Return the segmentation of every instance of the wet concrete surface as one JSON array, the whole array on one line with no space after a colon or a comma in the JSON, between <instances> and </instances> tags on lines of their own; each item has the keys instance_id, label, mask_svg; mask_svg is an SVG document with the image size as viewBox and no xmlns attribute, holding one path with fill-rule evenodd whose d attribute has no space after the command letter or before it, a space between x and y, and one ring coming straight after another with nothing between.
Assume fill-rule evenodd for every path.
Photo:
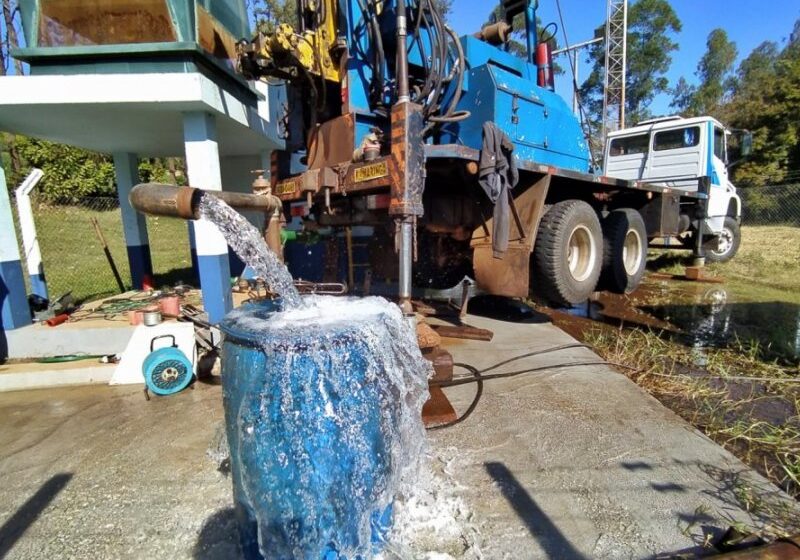
<instances>
[{"instance_id":1,"label":"wet concrete surface","mask_svg":"<svg viewBox=\"0 0 800 560\"><path fill-rule=\"evenodd\" d=\"M17 392L0 394L0 489L0 558L233 558L238 552L231 513L230 481L217 471L205 455L216 424L222 417L220 387L197 384L196 388L171 397L145 401L141 388L96 386Z\"/></svg>"},{"instance_id":2,"label":"wet concrete surface","mask_svg":"<svg viewBox=\"0 0 800 560\"><path fill-rule=\"evenodd\" d=\"M769 520L749 515L735 497L741 485L756 487L767 500L786 501L785 495L655 401L625 377L604 366L584 366L486 382L484 396L473 415L455 427L430 434L432 453L446 462L457 492L471 511L484 558L641 558L699 550L705 534L718 535L736 520L759 527ZM222 415L220 386L197 384L195 389L146 402L139 388L83 387L0 394L0 556L11 559L66 558L228 559L238 557L229 481L205 455ZM575 341L548 323L515 324L470 316L469 324L495 331L493 342L446 340L455 360L483 368L519 354ZM515 369L598 359L591 351L581 348L520 360L509 365ZM458 409L463 411L472 399L473 385L446 389Z\"/></svg>"},{"instance_id":3,"label":"wet concrete surface","mask_svg":"<svg viewBox=\"0 0 800 560\"><path fill-rule=\"evenodd\" d=\"M435 450L451 455L450 469L456 476L482 536L485 558L640 558L709 553L702 545L708 534L712 541L737 521L758 529L771 520L748 513L736 495L744 488L751 488L768 503L782 503L800 516L800 506L729 453L680 419L624 376L603 365L554 370L487 382L477 412L460 425L432 435ZM495 331L492 343L462 342L452 350L456 360L482 369L521 353L573 342L571 337L547 324L514 325L484 318L470 318L469 324ZM577 348L520 360L508 365L514 370L568 362L592 361L598 358L586 348ZM473 398L474 386L447 389L456 408L463 411Z\"/></svg>"}]
</instances>

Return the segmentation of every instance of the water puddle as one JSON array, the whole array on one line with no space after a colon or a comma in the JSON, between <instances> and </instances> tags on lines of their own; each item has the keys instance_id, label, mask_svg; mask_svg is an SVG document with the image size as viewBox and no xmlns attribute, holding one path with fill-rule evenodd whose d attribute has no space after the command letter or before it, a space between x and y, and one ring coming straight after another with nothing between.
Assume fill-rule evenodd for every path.
<instances>
[{"instance_id":1,"label":"water puddle","mask_svg":"<svg viewBox=\"0 0 800 560\"><path fill-rule=\"evenodd\" d=\"M800 303L795 301L796 295L739 282L715 284L648 278L639 289L628 295L600 293L588 301L569 309L553 310L550 315L566 330L576 336L597 321L607 325L637 327L660 331L687 346L699 349L750 346L756 345L764 358L773 359L792 364L800 362Z\"/></svg>"}]
</instances>

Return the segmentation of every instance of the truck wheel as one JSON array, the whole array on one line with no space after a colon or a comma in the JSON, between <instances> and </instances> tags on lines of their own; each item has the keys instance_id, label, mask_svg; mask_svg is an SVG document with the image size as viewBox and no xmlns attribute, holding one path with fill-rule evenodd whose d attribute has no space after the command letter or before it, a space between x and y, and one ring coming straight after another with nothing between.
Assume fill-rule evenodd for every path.
<instances>
[{"instance_id":1,"label":"truck wheel","mask_svg":"<svg viewBox=\"0 0 800 560\"><path fill-rule=\"evenodd\" d=\"M711 262L726 262L734 257L738 251L741 241L741 231L738 223L733 217L726 217L721 232L709 240L705 245L705 252L706 261Z\"/></svg>"},{"instance_id":2,"label":"truck wheel","mask_svg":"<svg viewBox=\"0 0 800 560\"><path fill-rule=\"evenodd\" d=\"M633 209L626 208L615 210L609 213L602 223L604 252L603 261L603 266L600 283L603 288L616 293L629 293L639 286L644 275L646 263L647 249L647 235L644 222L639 212Z\"/></svg>"},{"instance_id":3,"label":"truck wheel","mask_svg":"<svg viewBox=\"0 0 800 560\"><path fill-rule=\"evenodd\" d=\"M568 200L554 204L541 218L534 250L533 265L534 288L539 295L553 305L574 305L586 300L595 289L600 274L602 262L602 230L596 213L588 203L578 200Z\"/></svg>"}]
</instances>

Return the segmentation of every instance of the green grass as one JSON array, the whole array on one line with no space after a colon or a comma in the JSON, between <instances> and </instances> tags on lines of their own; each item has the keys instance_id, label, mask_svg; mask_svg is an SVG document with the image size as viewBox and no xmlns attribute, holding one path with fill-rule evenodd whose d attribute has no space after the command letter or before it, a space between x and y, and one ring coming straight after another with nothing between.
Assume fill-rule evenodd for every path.
<instances>
[{"instance_id":1,"label":"green grass","mask_svg":"<svg viewBox=\"0 0 800 560\"><path fill-rule=\"evenodd\" d=\"M119 292L118 288L91 221L93 217L97 219L123 281L130 288L130 274L120 213L119 209L101 211L79 206L49 206L39 205L34 211L42 257L51 297L56 297L70 290L77 302ZM147 223L156 285L171 284L191 265L187 227L183 220L153 217L147 217Z\"/></svg>"},{"instance_id":2,"label":"green grass","mask_svg":"<svg viewBox=\"0 0 800 560\"><path fill-rule=\"evenodd\" d=\"M731 260L726 263L709 264L707 268L714 275L795 293L800 292L800 227L782 226L743 226L742 231L742 241L738 254ZM678 274L683 272L683 268L692 261L690 254L685 251L668 251L651 251L650 268L662 272Z\"/></svg>"}]
</instances>

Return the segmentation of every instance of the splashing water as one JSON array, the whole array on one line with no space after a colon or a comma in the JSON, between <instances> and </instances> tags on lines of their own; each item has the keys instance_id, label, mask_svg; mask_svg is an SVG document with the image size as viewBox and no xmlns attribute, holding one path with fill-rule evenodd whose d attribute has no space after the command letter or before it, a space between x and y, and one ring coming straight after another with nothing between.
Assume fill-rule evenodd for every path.
<instances>
[{"instance_id":1,"label":"splashing water","mask_svg":"<svg viewBox=\"0 0 800 560\"><path fill-rule=\"evenodd\" d=\"M229 245L244 263L253 268L257 275L261 276L275 293L281 297L285 308L302 306L302 301L287 268L269 248L265 243L261 234L247 219L223 201L212 195L204 194L198 206L201 217L214 223L223 235Z\"/></svg>"},{"instance_id":2,"label":"splashing water","mask_svg":"<svg viewBox=\"0 0 800 560\"><path fill-rule=\"evenodd\" d=\"M420 412L428 396L427 379L433 371L430 363L422 357L414 333L397 306L379 297L353 298L299 295L286 268L265 244L259 231L234 209L215 197L206 195L200 201L200 215L217 226L238 256L256 271L282 299L282 309L270 302L239 308L228 315L221 326L226 335L223 351L223 380L227 434L235 496L249 525L256 525L257 548L265 558L365 558L377 551L376 542L388 536L393 502L410 497L427 447Z\"/></svg>"},{"instance_id":3,"label":"splashing water","mask_svg":"<svg viewBox=\"0 0 800 560\"><path fill-rule=\"evenodd\" d=\"M376 538L386 538L392 502L411 495L426 446L420 411L428 395L426 381L433 368L420 354L415 335L397 306L379 297L359 298L304 295L305 306L279 312L247 307L230 313L222 327L227 336L223 364L223 381L226 392L226 414L235 488L238 484L257 524L259 549L265 558L371 558ZM246 363L254 350L227 346L235 338L258 346L260 362ZM234 382L236 395L227 392Z\"/></svg>"}]
</instances>

